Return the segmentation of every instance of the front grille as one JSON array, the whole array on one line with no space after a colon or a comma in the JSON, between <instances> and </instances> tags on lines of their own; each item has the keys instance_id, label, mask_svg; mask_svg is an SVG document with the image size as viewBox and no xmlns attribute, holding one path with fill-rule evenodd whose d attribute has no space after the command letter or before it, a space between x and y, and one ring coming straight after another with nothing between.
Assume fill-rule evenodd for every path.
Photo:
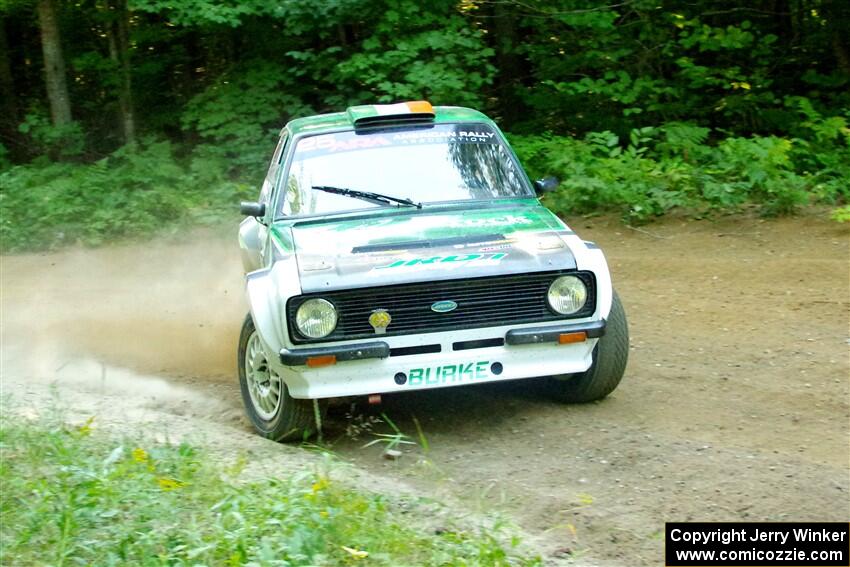
<instances>
[{"instance_id":1,"label":"front grille","mask_svg":"<svg viewBox=\"0 0 850 567\"><path fill-rule=\"evenodd\" d=\"M549 321L587 317L595 311L595 280L591 272L558 271L524 274L436 281L306 294L292 298L286 303L291 340L296 343L319 342L411 334ZM336 307L338 314L337 328L328 336L318 340L305 338L298 333L294 323L296 310L305 300L320 297L332 302ZM560 315L549 308L546 297L549 286L557 277L567 274L576 275L583 280L588 289L588 299L581 311L569 316ZM393 319L384 335L377 335L367 320L375 309L386 309ZM458 308L447 313L432 312L431 305L442 301L454 301Z\"/></svg>"}]
</instances>

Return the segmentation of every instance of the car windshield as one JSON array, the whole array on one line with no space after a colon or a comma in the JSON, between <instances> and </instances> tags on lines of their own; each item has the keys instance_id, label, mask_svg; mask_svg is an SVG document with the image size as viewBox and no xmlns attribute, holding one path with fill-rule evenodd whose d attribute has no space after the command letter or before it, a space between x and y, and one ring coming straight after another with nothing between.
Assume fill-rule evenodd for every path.
<instances>
[{"instance_id":1,"label":"car windshield","mask_svg":"<svg viewBox=\"0 0 850 567\"><path fill-rule=\"evenodd\" d=\"M309 215L396 205L357 198L350 192L369 192L426 205L437 202L525 197L534 197L512 155L498 133L486 124L457 123L374 130L367 132L347 131L306 137L298 141L287 177L282 180L282 197L277 208L280 215ZM329 191L328 188L349 191Z\"/></svg>"}]
</instances>

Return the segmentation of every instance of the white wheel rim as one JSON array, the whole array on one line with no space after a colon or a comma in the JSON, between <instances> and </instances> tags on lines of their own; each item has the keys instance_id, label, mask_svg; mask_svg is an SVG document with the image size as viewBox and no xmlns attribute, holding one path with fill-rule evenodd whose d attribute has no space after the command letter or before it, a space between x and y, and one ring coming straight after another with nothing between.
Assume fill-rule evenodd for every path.
<instances>
[{"instance_id":1,"label":"white wheel rim","mask_svg":"<svg viewBox=\"0 0 850 567\"><path fill-rule=\"evenodd\" d=\"M280 377L269 365L256 331L251 334L247 342L244 366L248 390L254 410L260 418L268 421L275 417L281 405L282 382Z\"/></svg>"}]
</instances>

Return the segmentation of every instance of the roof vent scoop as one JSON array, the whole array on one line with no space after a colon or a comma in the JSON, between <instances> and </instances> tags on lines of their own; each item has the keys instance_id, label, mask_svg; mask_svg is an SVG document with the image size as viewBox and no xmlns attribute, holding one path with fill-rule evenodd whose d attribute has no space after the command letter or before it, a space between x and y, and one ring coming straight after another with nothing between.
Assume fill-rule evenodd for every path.
<instances>
[{"instance_id":1,"label":"roof vent scoop","mask_svg":"<svg viewBox=\"0 0 850 567\"><path fill-rule=\"evenodd\" d=\"M356 128L384 123L432 122L435 116L433 107L428 101L409 101L403 103L383 105L364 105L349 107L346 112Z\"/></svg>"}]
</instances>

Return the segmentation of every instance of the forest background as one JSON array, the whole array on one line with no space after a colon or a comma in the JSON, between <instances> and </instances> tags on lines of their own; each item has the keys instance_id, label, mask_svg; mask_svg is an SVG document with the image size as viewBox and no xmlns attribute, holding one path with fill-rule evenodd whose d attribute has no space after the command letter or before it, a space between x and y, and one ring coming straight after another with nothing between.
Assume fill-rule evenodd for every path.
<instances>
[{"instance_id":1,"label":"forest background","mask_svg":"<svg viewBox=\"0 0 850 567\"><path fill-rule=\"evenodd\" d=\"M839 0L629 0L606 2L583 0L326 0L319 2L240 0L0 0L0 235L4 251L56 248L71 243L94 244L234 218L237 201L255 197L281 125L293 117L344 109L349 105L425 99L437 104L473 106L491 115L505 130L532 177L554 175L562 179L560 189L546 197L546 205L564 216L615 211L629 223L645 222L674 210L697 217L753 209L764 215L788 214L814 204L838 221L850 220L850 2Z\"/></svg>"}]
</instances>

